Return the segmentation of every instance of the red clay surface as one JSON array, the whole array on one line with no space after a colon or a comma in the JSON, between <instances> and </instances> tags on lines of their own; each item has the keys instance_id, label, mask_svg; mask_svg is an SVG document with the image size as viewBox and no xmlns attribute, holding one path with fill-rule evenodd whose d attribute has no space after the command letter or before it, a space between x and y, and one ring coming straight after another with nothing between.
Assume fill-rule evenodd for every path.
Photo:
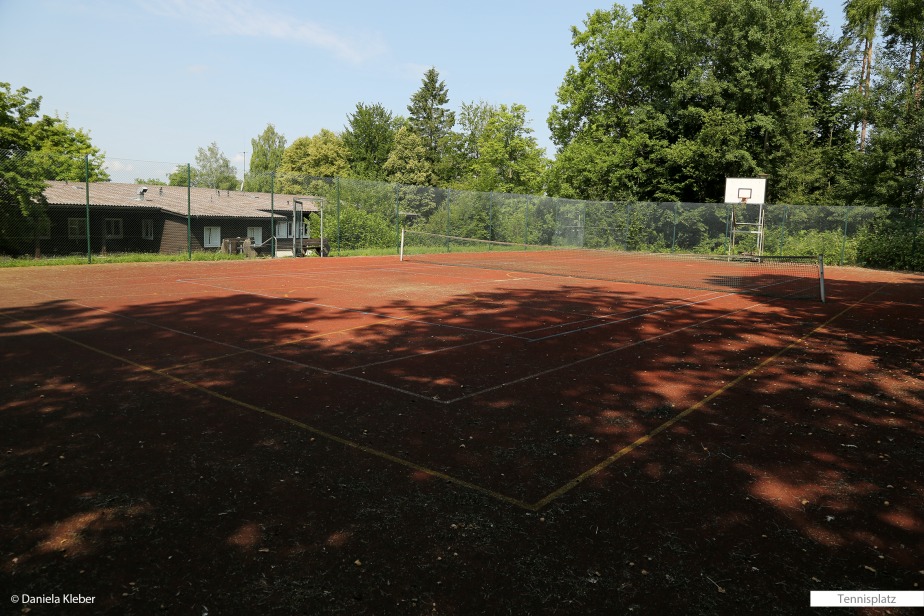
<instances>
[{"instance_id":1,"label":"red clay surface","mask_svg":"<svg viewBox=\"0 0 924 616\"><path fill-rule=\"evenodd\" d=\"M811 590L920 590L924 585L924 388L922 347L924 278L914 275L829 267L827 304L552 276L399 262L394 257L116 265L0 269L0 352L4 377L0 392L0 581L9 613L168 613L371 614L806 613ZM94 596L92 607L11 603L7 596Z\"/></svg>"}]
</instances>

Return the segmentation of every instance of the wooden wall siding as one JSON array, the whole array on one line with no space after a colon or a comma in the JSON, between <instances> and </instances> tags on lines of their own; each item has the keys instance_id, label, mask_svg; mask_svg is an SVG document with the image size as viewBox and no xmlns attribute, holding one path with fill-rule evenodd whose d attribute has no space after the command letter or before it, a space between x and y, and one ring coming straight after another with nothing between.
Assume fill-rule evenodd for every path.
<instances>
[{"instance_id":1,"label":"wooden wall siding","mask_svg":"<svg viewBox=\"0 0 924 616\"><path fill-rule=\"evenodd\" d=\"M185 253L187 249L187 218L151 208L132 209L91 207L90 220L90 251L96 254L133 252L170 254ZM57 255L86 254L87 248L86 237L69 238L68 233L68 219L79 219L81 231L85 229L86 210L83 206L49 207L48 214L51 223L49 237L38 239L40 255ZM261 227L264 241L271 236L271 224L268 218L243 218L193 216L192 220L191 251L218 251L218 247L203 247L205 226L220 226L222 238L247 237L248 227ZM19 242L22 254L33 254L36 242L32 230L23 228ZM122 220L122 238L106 237L106 221L109 218ZM150 239L143 238L143 223L145 219L153 221L154 238Z\"/></svg>"},{"instance_id":2,"label":"wooden wall siding","mask_svg":"<svg viewBox=\"0 0 924 616\"><path fill-rule=\"evenodd\" d=\"M173 216L166 216L164 219L159 251L161 254L173 254L187 252L187 232L186 219ZM197 239L195 235L192 236L192 251L202 250L201 242L196 244Z\"/></svg>"}]
</instances>

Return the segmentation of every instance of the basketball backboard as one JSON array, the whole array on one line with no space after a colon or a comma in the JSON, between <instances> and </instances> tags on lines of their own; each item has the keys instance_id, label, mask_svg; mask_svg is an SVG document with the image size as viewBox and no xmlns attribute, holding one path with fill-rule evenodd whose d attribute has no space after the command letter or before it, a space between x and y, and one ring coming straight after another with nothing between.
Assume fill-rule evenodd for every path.
<instances>
[{"instance_id":1,"label":"basketball backboard","mask_svg":"<svg viewBox=\"0 0 924 616\"><path fill-rule=\"evenodd\" d=\"M744 201L749 204L763 205L765 201L766 183L766 178L726 178L726 182L724 202L738 204Z\"/></svg>"}]
</instances>

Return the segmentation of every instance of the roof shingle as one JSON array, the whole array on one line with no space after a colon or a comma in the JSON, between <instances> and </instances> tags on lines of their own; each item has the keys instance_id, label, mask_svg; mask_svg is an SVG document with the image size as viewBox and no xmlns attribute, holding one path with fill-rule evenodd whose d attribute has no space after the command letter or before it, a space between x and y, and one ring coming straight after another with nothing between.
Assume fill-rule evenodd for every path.
<instances>
[{"instance_id":1,"label":"roof shingle","mask_svg":"<svg viewBox=\"0 0 924 616\"><path fill-rule=\"evenodd\" d=\"M183 216L187 214L188 204L193 216L268 218L273 206L276 217L292 211L293 199L303 200L305 212L317 212L321 201L320 197L294 195L229 191L195 187L189 189L189 200L186 187L168 186L149 186L142 201L138 192L144 186L136 184L100 182L89 184L90 206L136 208L152 208ZM84 206L86 202L86 184L61 181L49 181L44 194L50 206Z\"/></svg>"}]
</instances>

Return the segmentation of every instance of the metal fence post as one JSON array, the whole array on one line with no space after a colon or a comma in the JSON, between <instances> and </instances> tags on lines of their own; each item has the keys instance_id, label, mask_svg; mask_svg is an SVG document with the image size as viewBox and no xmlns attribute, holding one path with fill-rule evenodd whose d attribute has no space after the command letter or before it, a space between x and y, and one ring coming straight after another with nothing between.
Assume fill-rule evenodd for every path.
<instances>
[{"instance_id":1,"label":"metal fence post","mask_svg":"<svg viewBox=\"0 0 924 616\"><path fill-rule=\"evenodd\" d=\"M87 257L88 263L92 263L91 233L90 214L90 199L89 176L89 155L85 155L85 194L86 216Z\"/></svg>"},{"instance_id":2,"label":"metal fence post","mask_svg":"<svg viewBox=\"0 0 924 616\"><path fill-rule=\"evenodd\" d=\"M394 186L395 202L395 216L397 239L397 248L400 255L401 249L401 225L399 205L399 184L396 182Z\"/></svg>"},{"instance_id":3,"label":"metal fence post","mask_svg":"<svg viewBox=\"0 0 924 616\"><path fill-rule=\"evenodd\" d=\"M187 254L188 260L192 261L191 227L191 164L187 162Z\"/></svg>"},{"instance_id":4,"label":"metal fence post","mask_svg":"<svg viewBox=\"0 0 924 616\"><path fill-rule=\"evenodd\" d=\"M489 217L488 222L489 228L488 239L492 241L496 238L494 236L493 213L493 207L494 193L493 191L489 193L488 207L488 211Z\"/></svg>"},{"instance_id":5,"label":"metal fence post","mask_svg":"<svg viewBox=\"0 0 924 616\"><path fill-rule=\"evenodd\" d=\"M845 252L848 230L848 219L850 208L852 206L845 206L844 223L842 243L839 262L840 267L844 265Z\"/></svg>"},{"instance_id":6,"label":"metal fence post","mask_svg":"<svg viewBox=\"0 0 924 616\"><path fill-rule=\"evenodd\" d=\"M446 189L446 240L445 242L446 252L450 252L450 238L451 222L450 224L451 216L451 189Z\"/></svg>"},{"instance_id":7,"label":"metal fence post","mask_svg":"<svg viewBox=\"0 0 924 616\"><path fill-rule=\"evenodd\" d=\"M529 226L529 199L527 196L524 209L524 236L523 241L524 245L524 249L527 249L529 244L528 238Z\"/></svg>"},{"instance_id":8,"label":"metal fence post","mask_svg":"<svg viewBox=\"0 0 924 616\"><path fill-rule=\"evenodd\" d=\"M341 225L340 221L341 199L341 189L340 178L336 177L336 204L337 226L337 253L339 257L341 253Z\"/></svg>"},{"instance_id":9,"label":"metal fence post","mask_svg":"<svg viewBox=\"0 0 924 616\"><path fill-rule=\"evenodd\" d=\"M922 210L912 205L913 218L912 229L912 241L910 259L906 267L912 270L918 270L917 264L918 234L919 215Z\"/></svg>"},{"instance_id":10,"label":"metal fence post","mask_svg":"<svg viewBox=\"0 0 924 616\"><path fill-rule=\"evenodd\" d=\"M275 215L274 205L275 187L275 171L270 173L271 185L270 195L271 199L271 221L270 236L271 258L276 258L276 238Z\"/></svg>"},{"instance_id":11,"label":"metal fence post","mask_svg":"<svg viewBox=\"0 0 924 616\"><path fill-rule=\"evenodd\" d=\"M781 257L784 251L786 234L786 224L788 216L788 205L784 205L782 225L781 226L781 233L778 253Z\"/></svg>"},{"instance_id":12,"label":"metal fence post","mask_svg":"<svg viewBox=\"0 0 924 616\"><path fill-rule=\"evenodd\" d=\"M676 249L676 239L678 219L678 214L677 210L679 205L675 202L673 205L673 210L672 233L672 243L671 250L673 253Z\"/></svg>"},{"instance_id":13,"label":"metal fence post","mask_svg":"<svg viewBox=\"0 0 924 616\"><path fill-rule=\"evenodd\" d=\"M726 223L725 236L726 252L731 257L733 248L731 244L730 230L732 214L730 205L726 203L725 207L726 211Z\"/></svg>"},{"instance_id":14,"label":"metal fence post","mask_svg":"<svg viewBox=\"0 0 924 616\"><path fill-rule=\"evenodd\" d=\"M630 221L631 211L631 204L627 202L626 205L626 220L624 240L624 249L627 253L629 250Z\"/></svg>"}]
</instances>

